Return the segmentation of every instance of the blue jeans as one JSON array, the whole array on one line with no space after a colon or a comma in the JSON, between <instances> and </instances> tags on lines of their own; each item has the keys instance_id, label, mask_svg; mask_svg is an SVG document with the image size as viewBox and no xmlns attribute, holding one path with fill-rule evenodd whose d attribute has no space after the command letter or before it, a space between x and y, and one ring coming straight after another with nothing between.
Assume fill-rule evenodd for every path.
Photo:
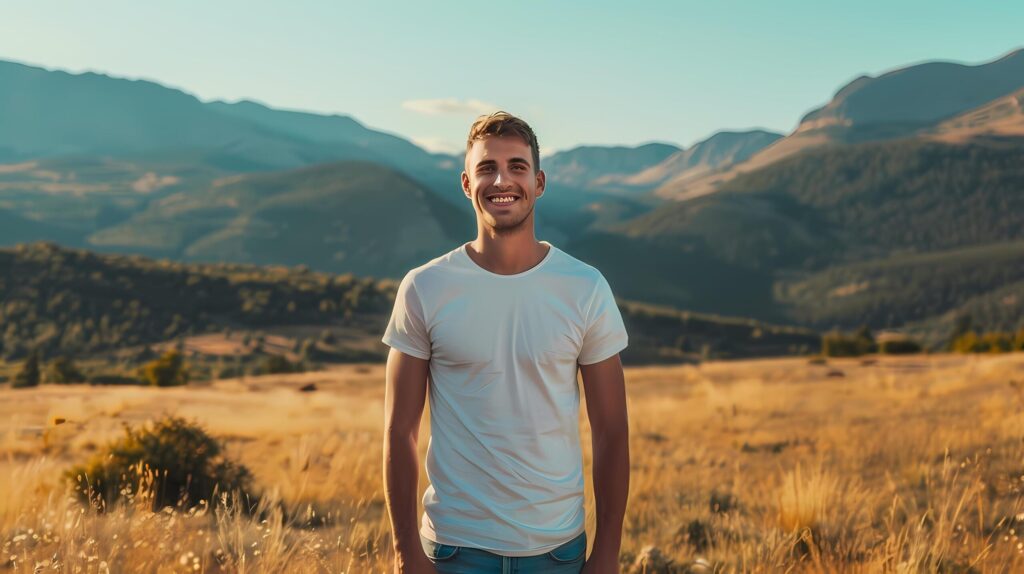
<instances>
[{"instance_id":1,"label":"blue jeans","mask_svg":"<svg viewBox=\"0 0 1024 574\"><path fill-rule=\"evenodd\" d=\"M421 536L421 542L425 553L440 574L578 574L584 565L587 542L586 533L584 532L575 538L549 552L531 556L509 557L470 547L446 545L429 540Z\"/></svg>"}]
</instances>

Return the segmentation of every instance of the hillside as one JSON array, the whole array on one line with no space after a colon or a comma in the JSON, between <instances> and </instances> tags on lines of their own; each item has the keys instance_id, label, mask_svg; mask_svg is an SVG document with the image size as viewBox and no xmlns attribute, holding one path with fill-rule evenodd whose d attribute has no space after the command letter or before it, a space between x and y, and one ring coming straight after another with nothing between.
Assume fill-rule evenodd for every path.
<instances>
[{"instance_id":1,"label":"hillside","mask_svg":"<svg viewBox=\"0 0 1024 574\"><path fill-rule=\"evenodd\" d=\"M225 261L262 264L306 265L321 271L400 277L405 271L457 246L459 238L467 236L470 221L422 186L398 172L374 163L343 162L274 173L245 175L219 179L205 189L167 195L119 225L97 232L88 239L93 245L195 261Z\"/></svg>"},{"instance_id":2,"label":"hillside","mask_svg":"<svg viewBox=\"0 0 1024 574\"><path fill-rule=\"evenodd\" d=\"M989 104L1024 87L1024 50L1017 50L996 60L974 66L948 62L930 62L903 67L875 77L862 76L843 86L827 104L806 114L794 132L768 146L744 161L729 164L695 178L679 178L665 182L655 192L662 197L680 199L696 198L723 189L729 181L742 174L750 173L794 155L828 146L894 139L926 134L943 121Z\"/></svg>"},{"instance_id":3,"label":"hillside","mask_svg":"<svg viewBox=\"0 0 1024 574\"><path fill-rule=\"evenodd\" d=\"M745 160L782 138L782 134L762 130L738 131L721 131L687 149L678 151L658 164L621 179L621 183L632 186L652 188L667 181L681 182L699 177L721 167Z\"/></svg>"},{"instance_id":4,"label":"hillside","mask_svg":"<svg viewBox=\"0 0 1024 574\"><path fill-rule=\"evenodd\" d=\"M949 311L971 297L1020 279L1012 270L1022 268L1019 243L1024 237L1024 139L976 140L963 146L916 140L861 144L806 153L738 178L717 193L694 200L666 204L593 239L594 243L614 244L620 256L601 257L602 269L611 276L634 278L662 302L690 309L703 302L724 313L828 327L835 324L851 327L864 320L874 327L889 327ZM872 286L843 297L825 295L847 292L866 281ZM662 259L661 265L645 261L643 255ZM655 287L655 276L667 279Z\"/></svg>"},{"instance_id":5,"label":"hillside","mask_svg":"<svg viewBox=\"0 0 1024 574\"><path fill-rule=\"evenodd\" d=\"M29 348L38 348L46 355L88 353L155 342L227 328L253 329L284 325L347 325L375 331L384 327L396 284L313 272L307 270L226 264L202 265L153 260L135 256L100 255L86 251L66 249L45 242L0 250L0 324L4 324L0 353L7 358L22 356Z\"/></svg>"},{"instance_id":6,"label":"hillside","mask_svg":"<svg viewBox=\"0 0 1024 574\"><path fill-rule=\"evenodd\" d=\"M379 342L392 307L397 282L313 272L301 267L183 263L62 248L49 243L36 243L0 250L0 320L0 357L14 361L36 347L48 358L56 355L89 356L181 339L187 340L186 347L201 352L210 347L208 335L260 331L273 335L273 349L295 350L303 340L318 337L323 329L346 333L330 354L334 361L348 357L363 360L381 360L387 349ZM620 300L620 307L632 340L623 360L632 364L697 361L703 358L764 356L806 353L818 348L819 338L813 331L736 318L695 314ZM236 338L217 342L214 346L242 349Z\"/></svg>"},{"instance_id":7,"label":"hillside","mask_svg":"<svg viewBox=\"0 0 1024 574\"><path fill-rule=\"evenodd\" d=\"M582 146L559 152L542 159L541 165L550 183L575 188L598 189L607 189L606 183L613 183L658 164L680 150L676 145L653 143L635 147L615 146Z\"/></svg>"},{"instance_id":8,"label":"hillside","mask_svg":"<svg viewBox=\"0 0 1024 574\"><path fill-rule=\"evenodd\" d=\"M406 169L446 169L443 160L398 137L369 129L349 117L277 110L251 102L229 104L222 102L205 103L185 92L148 81L122 79L94 73L75 74L0 60L0 152L0 163L64 156L110 156L131 158L143 155L201 152L219 165L244 171L291 168L334 160L365 160Z\"/></svg>"}]
</instances>

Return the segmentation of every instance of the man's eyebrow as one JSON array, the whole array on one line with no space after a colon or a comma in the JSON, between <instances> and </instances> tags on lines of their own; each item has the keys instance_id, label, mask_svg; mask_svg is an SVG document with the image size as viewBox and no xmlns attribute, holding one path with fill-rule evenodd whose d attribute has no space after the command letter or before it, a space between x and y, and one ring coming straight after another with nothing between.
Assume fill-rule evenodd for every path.
<instances>
[{"instance_id":1,"label":"man's eyebrow","mask_svg":"<svg viewBox=\"0 0 1024 574\"><path fill-rule=\"evenodd\" d=\"M526 164L528 167L530 164L528 160L524 158L515 157L509 160L509 164L515 163L519 163Z\"/></svg>"},{"instance_id":2,"label":"man's eyebrow","mask_svg":"<svg viewBox=\"0 0 1024 574\"><path fill-rule=\"evenodd\" d=\"M481 161L476 164L476 168L492 166L493 165L497 165L496 161L492 159L486 159Z\"/></svg>"}]
</instances>

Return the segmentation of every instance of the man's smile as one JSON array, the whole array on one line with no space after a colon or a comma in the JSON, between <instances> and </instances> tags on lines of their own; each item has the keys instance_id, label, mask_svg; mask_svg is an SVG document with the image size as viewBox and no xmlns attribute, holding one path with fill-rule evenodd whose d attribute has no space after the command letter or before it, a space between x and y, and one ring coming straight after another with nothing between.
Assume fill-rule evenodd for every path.
<instances>
[{"instance_id":1,"label":"man's smile","mask_svg":"<svg viewBox=\"0 0 1024 574\"><path fill-rule=\"evenodd\" d=\"M519 200L519 196L512 193L502 193L488 196L484 199L490 203L495 205L504 206L512 205Z\"/></svg>"}]
</instances>

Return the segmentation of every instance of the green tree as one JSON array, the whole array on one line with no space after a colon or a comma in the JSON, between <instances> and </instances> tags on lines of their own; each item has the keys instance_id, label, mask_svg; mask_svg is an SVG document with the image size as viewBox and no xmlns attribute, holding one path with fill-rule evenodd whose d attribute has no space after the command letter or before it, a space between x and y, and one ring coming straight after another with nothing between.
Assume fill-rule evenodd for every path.
<instances>
[{"instance_id":1,"label":"green tree","mask_svg":"<svg viewBox=\"0 0 1024 574\"><path fill-rule=\"evenodd\" d=\"M65 384L83 382L87 379L77 367L71 358L64 356L60 356L51 362L47 375L47 381L58 384Z\"/></svg>"},{"instance_id":2,"label":"green tree","mask_svg":"<svg viewBox=\"0 0 1024 574\"><path fill-rule=\"evenodd\" d=\"M39 385L41 377L40 360L38 349L32 349L23 363L12 384L12 388L22 388L35 387Z\"/></svg>"},{"instance_id":3,"label":"green tree","mask_svg":"<svg viewBox=\"0 0 1024 574\"><path fill-rule=\"evenodd\" d=\"M189 372L181 353L172 349L157 359L146 364L140 370L140 376L151 385L161 387L178 386L186 384L189 379Z\"/></svg>"}]
</instances>

